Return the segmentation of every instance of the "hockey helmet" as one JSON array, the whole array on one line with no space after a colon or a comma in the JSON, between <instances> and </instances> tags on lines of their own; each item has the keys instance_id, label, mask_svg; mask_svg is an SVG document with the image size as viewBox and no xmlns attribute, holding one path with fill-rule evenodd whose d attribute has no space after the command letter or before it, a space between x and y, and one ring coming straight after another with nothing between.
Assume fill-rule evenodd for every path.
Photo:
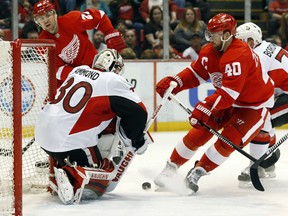
<instances>
[{"instance_id":1,"label":"hockey helmet","mask_svg":"<svg viewBox=\"0 0 288 216\"><path fill-rule=\"evenodd\" d=\"M34 7L33 8L33 16L36 17L40 15L42 15L52 10L55 10L55 7L53 3L52 3L48 0L42 0L39 2L35 3Z\"/></svg>"},{"instance_id":2,"label":"hockey helmet","mask_svg":"<svg viewBox=\"0 0 288 216\"><path fill-rule=\"evenodd\" d=\"M210 19L207 25L207 28L210 33L214 33L224 31L230 31L230 32L233 36L236 32L236 29L237 23L234 17L228 14L223 13L219 13Z\"/></svg>"},{"instance_id":3,"label":"hockey helmet","mask_svg":"<svg viewBox=\"0 0 288 216\"><path fill-rule=\"evenodd\" d=\"M95 68L103 70L105 72L113 72L120 75L123 74L124 70L124 65L122 56L114 49L105 49L103 50L95 56L93 62L92 67Z\"/></svg>"},{"instance_id":4,"label":"hockey helmet","mask_svg":"<svg viewBox=\"0 0 288 216\"><path fill-rule=\"evenodd\" d=\"M254 40L254 49L258 44L262 42L262 32L261 28L254 23L250 22L248 22L241 25L236 29L236 33L235 37L242 40L242 41L247 42L248 42L248 39L251 38Z\"/></svg>"}]
</instances>

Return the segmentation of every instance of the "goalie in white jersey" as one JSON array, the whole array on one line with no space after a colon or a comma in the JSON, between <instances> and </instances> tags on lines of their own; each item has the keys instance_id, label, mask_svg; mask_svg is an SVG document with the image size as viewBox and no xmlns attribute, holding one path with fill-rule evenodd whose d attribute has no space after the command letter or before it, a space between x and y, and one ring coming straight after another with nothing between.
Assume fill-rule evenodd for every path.
<instances>
[{"instance_id":1,"label":"goalie in white jersey","mask_svg":"<svg viewBox=\"0 0 288 216\"><path fill-rule=\"evenodd\" d=\"M124 148L131 148L132 153L137 152L139 154L144 152L147 147L147 134L143 131L147 120L147 112L145 107L129 83L120 75L124 68L123 59L116 50L110 49L106 49L95 56L93 64L93 69L87 66L81 66L74 68L60 88L58 90L54 100L47 104L43 109L39 116L36 126L36 133L35 137L37 142L51 157L57 161L57 167L54 168L56 183L50 186L56 191L61 201L66 204L77 203L81 200L84 189L90 188L92 197L98 197L104 194L108 186L117 173L117 165L111 160L121 138L130 141L125 143ZM116 118L118 123L112 124ZM130 157L126 155L126 159Z\"/></svg>"},{"instance_id":2,"label":"goalie in white jersey","mask_svg":"<svg viewBox=\"0 0 288 216\"><path fill-rule=\"evenodd\" d=\"M273 129L274 127L278 127L288 123L288 94L288 52L275 44L262 40L262 32L259 26L251 22L249 22L239 26L235 36L247 43L260 58L263 73L268 73L274 82L275 90L275 102L274 107L270 110L271 118L267 118L266 122L260 134L256 137L250 145L250 154L257 159L259 158L267 151L268 147L275 143L275 133ZM250 186L244 182L251 182L249 170L250 166L246 167L237 178L240 182L239 186ZM275 165L264 169L260 166L258 172L260 178L270 177L275 177Z\"/></svg>"}]
</instances>

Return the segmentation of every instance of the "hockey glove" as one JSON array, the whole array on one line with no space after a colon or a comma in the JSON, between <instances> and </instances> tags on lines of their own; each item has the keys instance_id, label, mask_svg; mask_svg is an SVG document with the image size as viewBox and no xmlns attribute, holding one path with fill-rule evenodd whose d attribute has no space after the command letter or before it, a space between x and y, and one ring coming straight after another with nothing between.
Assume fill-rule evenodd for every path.
<instances>
[{"instance_id":1,"label":"hockey glove","mask_svg":"<svg viewBox=\"0 0 288 216\"><path fill-rule=\"evenodd\" d=\"M116 30L113 31L105 36L105 38L104 38L106 42L108 48L116 49L119 52L125 48L126 46L123 38L120 32Z\"/></svg>"},{"instance_id":2,"label":"hockey glove","mask_svg":"<svg viewBox=\"0 0 288 216\"><path fill-rule=\"evenodd\" d=\"M176 94L181 91L180 90L180 89L183 85L182 81L180 77L176 75L172 76L169 76L162 79L157 83L156 88L156 92L162 97L163 97L166 91L170 86L170 82L173 81L175 81L177 84L177 86L173 89L172 94Z\"/></svg>"},{"instance_id":3,"label":"hockey glove","mask_svg":"<svg viewBox=\"0 0 288 216\"><path fill-rule=\"evenodd\" d=\"M207 124L209 120L211 113L211 107L204 101L196 104L196 106L191 115L189 118L189 121L191 125L195 128L199 129L202 126L198 123L200 122L204 124Z\"/></svg>"}]
</instances>

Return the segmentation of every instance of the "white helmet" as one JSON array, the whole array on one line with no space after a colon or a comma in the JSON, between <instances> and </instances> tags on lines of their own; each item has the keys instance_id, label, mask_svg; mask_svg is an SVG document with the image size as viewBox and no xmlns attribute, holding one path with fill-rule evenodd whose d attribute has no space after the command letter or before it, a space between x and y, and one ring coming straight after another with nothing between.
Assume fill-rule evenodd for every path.
<instances>
[{"instance_id":1,"label":"white helmet","mask_svg":"<svg viewBox=\"0 0 288 216\"><path fill-rule=\"evenodd\" d=\"M242 24L238 28L237 26L235 37L242 40L243 41L247 43L249 38L252 38L254 41L254 45L253 50L255 47L255 46L262 42L262 33L261 28L254 23L250 22Z\"/></svg>"},{"instance_id":2,"label":"white helmet","mask_svg":"<svg viewBox=\"0 0 288 216\"><path fill-rule=\"evenodd\" d=\"M124 66L123 59L119 53L114 49L105 49L96 55L95 56L93 62L92 67L95 68L102 70L105 72L113 72L120 75L124 73Z\"/></svg>"}]
</instances>

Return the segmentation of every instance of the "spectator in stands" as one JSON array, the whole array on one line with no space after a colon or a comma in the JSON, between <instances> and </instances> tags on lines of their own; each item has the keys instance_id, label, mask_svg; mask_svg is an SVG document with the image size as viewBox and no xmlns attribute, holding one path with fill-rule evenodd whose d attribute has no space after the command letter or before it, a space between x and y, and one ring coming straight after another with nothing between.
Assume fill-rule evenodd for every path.
<instances>
[{"instance_id":1,"label":"spectator in stands","mask_svg":"<svg viewBox=\"0 0 288 216\"><path fill-rule=\"evenodd\" d=\"M78 5L85 1L86 0L58 0L59 5L62 13L63 14L69 13L70 11L77 10L77 8L79 9Z\"/></svg>"},{"instance_id":2,"label":"spectator in stands","mask_svg":"<svg viewBox=\"0 0 288 216\"><path fill-rule=\"evenodd\" d=\"M110 9L113 14L112 24L116 24L118 19L119 20L124 20L126 25L128 29L135 29L136 31L136 38L138 43L140 42L141 32L141 30L143 30L145 22L142 19L140 15L139 10L140 3L136 3L136 1L132 0L112 0L109 5Z\"/></svg>"},{"instance_id":3,"label":"spectator in stands","mask_svg":"<svg viewBox=\"0 0 288 216\"><path fill-rule=\"evenodd\" d=\"M0 29L6 29L10 28L11 20L11 1L7 0L3 0L1 1L0 2L0 9L1 7L0 14ZM4 9L5 7L5 11Z\"/></svg>"},{"instance_id":4,"label":"spectator in stands","mask_svg":"<svg viewBox=\"0 0 288 216\"><path fill-rule=\"evenodd\" d=\"M111 20L114 25L116 24L117 20L122 19L120 20L124 20L128 28L135 28L135 25L133 24L139 25L137 24L142 24L142 29L143 27L143 26L141 18L139 12L139 8L140 4L132 0L112 0L109 5L110 9L113 14L113 19Z\"/></svg>"},{"instance_id":5,"label":"spectator in stands","mask_svg":"<svg viewBox=\"0 0 288 216\"><path fill-rule=\"evenodd\" d=\"M187 59L191 59L193 61L197 59L198 58L198 54L202 46L201 44L202 40L201 36L197 33L196 33L191 36L191 43L190 47L189 47L183 51L182 57Z\"/></svg>"},{"instance_id":6,"label":"spectator in stands","mask_svg":"<svg viewBox=\"0 0 288 216\"><path fill-rule=\"evenodd\" d=\"M159 45L158 45L154 47L153 46L153 51L155 54L157 59L163 59L164 52L163 45L163 34L160 34L158 38L159 40ZM172 59L177 59L182 58L182 55L174 48L170 45L169 46L169 58Z\"/></svg>"},{"instance_id":7,"label":"spectator in stands","mask_svg":"<svg viewBox=\"0 0 288 216\"><path fill-rule=\"evenodd\" d=\"M102 51L102 50L107 48L107 46L104 42L104 36L103 32L99 31L101 30L96 30L93 35L93 44L96 49L98 52L98 53Z\"/></svg>"},{"instance_id":8,"label":"spectator in stands","mask_svg":"<svg viewBox=\"0 0 288 216\"><path fill-rule=\"evenodd\" d=\"M206 41L204 35L207 28L206 24L201 20L198 20L197 15L196 17L196 12L193 7L188 7L183 15L182 19L176 27L174 31L174 37L175 43L174 47L180 52L184 52L183 51L191 46L191 41L192 37L195 33L199 34L202 39L201 43L203 44L207 42Z\"/></svg>"},{"instance_id":9,"label":"spectator in stands","mask_svg":"<svg viewBox=\"0 0 288 216\"><path fill-rule=\"evenodd\" d=\"M206 24L212 16L210 15L212 15L210 5L207 1L208 0L186 0L186 7L198 7L200 10L201 16L201 20L203 20Z\"/></svg>"},{"instance_id":10,"label":"spectator in stands","mask_svg":"<svg viewBox=\"0 0 288 216\"><path fill-rule=\"evenodd\" d=\"M137 58L140 58L142 53L142 48L139 46L138 46L136 38L136 34L134 29L129 29L125 31L124 36L124 40L126 44L126 47L131 48L135 53ZM125 59L122 54L122 51L121 54L124 59Z\"/></svg>"},{"instance_id":11,"label":"spectator in stands","mask_svg":"<svg viewBox=\"0 0 288 216\"><path fill-rule=\"evenodd\" d=\"M283 43L282 42L282 47L286 46L286 45L288 42L288 13L282 15L281 24L280 33Z\"/></svg>"},{"instance_id":12,"label":"spectator in stands","mask_svg":"<svg viewBox=\"0 0 288 216\"><path fill-rule=\"evenodd\" d=\"M141 4L139 9L142 19L147 23L149 23L151 18L150 15L150 13L153 7L155 6L159 6L162 12L163 8L163 0L143 0ZM177 6L172 0L168 0L169 5L170 17L170 23L174 23L177 22L176 11L177 13Z\"/></svg>"},{"instance_id":13,"label":"spectator in stands","mask_svg":"<svg viewBox=\"0 0 288 216\"><path fill-rule=\"evenodd\" d=\"M145 37L143 46L143 50L148 49L152 49L157 46L158 46L160 42L159 37L161 37L163 34L163 13L160 6L153 6L150 11L149 17L149 21L144 27L144 33ZM173 36L173 32L170 28L170 35L168 36L172 37Z\"/></svg>"},{"instance_id":14,"label":"spectator in stands","mask_svg":"<svg viewBox=\"0 0 288 216\"><path fill-rule=\"evenodd\" d=\"M32 7L28 0L18 0L18 13L19 29L22 30L22 29L26 23L27 23L34 19L32 19Z\"/></svg>"},{"instance_id":15,"label":"spectator in stands","mask_svg":"<svg viewBox=\"0 0 288 216\"><path fill-rule=\"evenodd\" d=\"M0 30L0 41L3 40L4 40L4 32L1 28Z\"/></svg>"},{"instance_id":16,"label":"spectator in stands","mask_svg":"<svg viewBox=\"0 0 288 216\"><path fill-rule=\"evenodd\" d=\"M106 1L100 0L91 0L91 6L88 8L91 8L104 11L105 13L110 19L112 21L113 16L108 5ZM80 9L80 11L82 11L86 10L86 5L85 1L81 4Z\"/></svg>"},{"instance_id":17,"label":"spectator in stands","mask_svg":"<svg viewBox=\"0 0 288 216\"><path fill-rule=\"evenodd\" d=\"M20 38L27 39L38 39L39 35L38 27L37 26L34 21L30 20L32 21L30 21L26 23L25 24L21 32Z\"/></svg>"},{"instance_id":18,"label":"spectator in stands","mask_svg":"<svg viewBox=\"0 0 288 216\"><path fill-rule=\"evenodd\" d=\"M271 35L271 36L265 39L267 41L275 44L281 47L282 47L282 40L280 36L276 34L275 35Z\"/></svg>"},{"instance_id":19,"label":"spectator in stands","mask_svg":"<svg viewBox=\"0 0 288 216\"><path fill-rule=\"evenodd\" d=\"M118 20L116 24L116 28L122 35L123 36L125 32L127 29L127 28L126 24L124 20Z\"/></svg>"},{"instance_id":20,"label":"spectator in stands","mask_svg":"<svg viewBox=\"0 0 288 216\"><path fill-rule=\"evenodd\" d=\"M120 52L122 53L120 53L123 59L137 59L137 58L136 54L132 48L128 47L126 48L125 48Z\"/></svg>"},{"instance_id":21,"label":"spectator in stands","mask_svg":"<svg viewBox=\"0 0 288 216\"><path fill-rule=\"evenodd\" d=\"M269 36L278 33L281 23L282 16L285 16L286 13L288 13L288 0L273 0L269 5L269 15L268 30L268 34Z\"/></svg>"},{"instance_id":22,"label":"spectator in stands","mask_svg":"<svg viewBox=\"0 0 288 216\"><path fill-rule=\"evenodd\" d=\"M184 8L186 5L186 0L173 0L174 3L179 7Z\"/></svg>"},{"instance_id":23,"label":"spectator in stands","mask_svg":"<svg viewBox=\"0 0 288 216\"><path fill-rule=\"evenodd\" d=\"M156 59L157 57L152 49L147 49L143 51L141 55L141 59Z\"/></svg>"}]
</instances>

